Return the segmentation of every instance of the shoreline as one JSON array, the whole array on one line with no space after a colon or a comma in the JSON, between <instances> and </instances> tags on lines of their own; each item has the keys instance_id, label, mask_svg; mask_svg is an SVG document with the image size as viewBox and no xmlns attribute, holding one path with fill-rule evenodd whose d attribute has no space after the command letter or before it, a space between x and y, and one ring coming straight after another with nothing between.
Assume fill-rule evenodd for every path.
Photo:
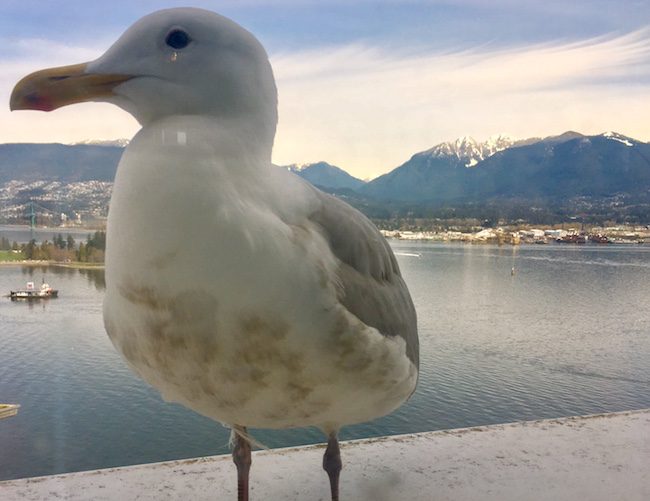
<instances>
[{"instance_id":1,"label":"shoreline","mask_svg":"<svg viewBox=\"0 0 650 501\"><path fill-rule=\"evenodd\" d=\"M101 263L93 264L95 263L72 262L68 263L52 261L19 260L15 261L0 261L0 266L20 266L43 267L52 267L76 269L105 269L105 263Z\"/></svg>"},{"instance_id":2,"label":"shoreline","mask_svg":"<svg viewBox=\"0 0 650 501\"><path fill-rule=\"evenodd\" d=\"M489 245L501 247L524 247L522 246L540 247L539 243L524 241L515 243L511 242L500 242L492 240L451 238L453 239L448 239L425 237L399 237L383 234L388 242L402 242L431 244L454 245ZM13 260L11 261L0 261L0 267L7 266L56 267L74 269L105 269L105 263L67 262L61 262L46 260ZM589 242L576 244L574 243L560 243L552 241L546 242L543 246L560 247L596 248L615 247L646 247L650 241L628 241L611 241L607 243L601 243Z\"/></svg>"}]
</instances>

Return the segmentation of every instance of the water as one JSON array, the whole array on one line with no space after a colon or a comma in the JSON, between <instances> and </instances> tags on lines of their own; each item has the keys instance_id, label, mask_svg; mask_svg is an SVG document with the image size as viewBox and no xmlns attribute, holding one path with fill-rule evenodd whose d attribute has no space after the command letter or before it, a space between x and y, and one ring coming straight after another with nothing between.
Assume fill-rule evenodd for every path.
<instances>
[{"instance_id":1,"label":"water","mask_svg":"<svg viewBox=\"0 0 650 501\"><path fill-rule=\"evenodd\" d=\"M421 375L418 390L409 403L388 417L343 429L342 439L357 438L581 414L650 408L650 248L641 246L543 246L497 247L393 242L400 265L411 290L419 316L421 347ZM101 317L103 275L98 271L0 266L0 293L32 280L39 283L43 277L61 290L59 299L29 304L0 299L0 402L21 403L19 415L0 421L0 479L6 479L216 454L228 453L228 430L179 406L162 402L158 394L130 373L104 334ZM324 439L316 429L278 431L253 430L255 436L270 447L315 443Z\"/></svg>"}]
</instances>

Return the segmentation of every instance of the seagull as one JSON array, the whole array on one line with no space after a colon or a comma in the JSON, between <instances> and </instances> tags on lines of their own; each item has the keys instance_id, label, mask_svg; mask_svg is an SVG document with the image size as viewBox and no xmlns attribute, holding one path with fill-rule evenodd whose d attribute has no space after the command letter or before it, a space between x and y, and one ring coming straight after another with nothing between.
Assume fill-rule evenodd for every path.
<instances>
[{"instance_id":1,"label":"seagull","mask_svg":"<svg viewBox=\"0 0 650 501\"><path fill-rule=\"evenodd\" d=\"M390 413L412 396L418 381L419 351L415 309L395 258L385 239L365 216L336 197L323 193L291 172L271 164L271 155L278 117L276 84L266 51L252 34L228 18L200 8L175 8L155 12L137 21L100 57L92 62L38 71L20 80L10 98L10 108L50 111L77 102L102 101L115 104L133 115L142 126L124 152L117 170L107 223L106 288L103 313L106 332L133 371L160 391L165 400L180 403L231 428L233 458L237 471L239 501L248 501L252 443L249 427L277 429L316 426L328 437L322 468L328 473L332 500L339 500L340 453L337 435L342 426L367 421Z\"/></svg>"}]
</instances>

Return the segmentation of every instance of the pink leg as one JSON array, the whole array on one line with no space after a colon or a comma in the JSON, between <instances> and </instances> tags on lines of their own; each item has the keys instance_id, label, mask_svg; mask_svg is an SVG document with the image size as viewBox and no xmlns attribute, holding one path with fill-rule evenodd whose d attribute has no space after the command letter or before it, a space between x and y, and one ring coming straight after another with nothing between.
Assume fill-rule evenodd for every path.
<instances>
[{"instance_id":1,"label":"pink leg","mask_svg":"<svg viewBox=\"0 0 650 501\"><path fill-rule=\"evenodd\" d=\"M342 464L340 456L340 450L336 431L328 437L328 444L323 459L323 468L327 473L329 477L331 490L331 497L332 501L339 501L339 482L340 472L342 468Z\"/></svg>"},{"instance_id":2,"label":"pink leg","mask_svg":"<svg viewBox=\"0 0 650 501\"><path fill-rule=\"evenodd\" d=\"M249 442L234 431L234 446L232 454L234 462L237 468L238 482L238 501L249 501L249 473L252 460L251 459L251 446ZM246 427L237 427L235 429L239 429L246 433Z\"/></svg>"}]
</instances>

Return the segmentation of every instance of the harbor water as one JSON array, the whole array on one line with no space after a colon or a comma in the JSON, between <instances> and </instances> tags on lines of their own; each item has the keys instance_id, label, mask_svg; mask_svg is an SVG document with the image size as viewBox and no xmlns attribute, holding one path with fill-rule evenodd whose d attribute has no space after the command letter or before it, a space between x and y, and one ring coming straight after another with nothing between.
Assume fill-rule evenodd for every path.
<instances>
[{"instance_id":1,"label":"harbor water","mask_svg":"<svg viewBox=\"0 0 650 501\"><path fill-rule=\"evenodd\" d=\"M650 407L650 246L502 246L420 243L392 241L393 246L417 308L421 347L421 371L418 390L407 404L389 416L342 430L341 439L359 438ZM229 430L182 407L162 401L158 393L133 375L113 348L103 329L101 312L104 288L103 271L5 265L0 266L0 293L5 294L29 281L40 284L43 279L59 290L59 298L37 302L13 302L3 297L0 303L0 402L21 404L18 415L0 421L0 480L227 453ZM321 442L324 436L316 429L252 430L254 437L270 448Z\"/></svg>"}]
</instances>

